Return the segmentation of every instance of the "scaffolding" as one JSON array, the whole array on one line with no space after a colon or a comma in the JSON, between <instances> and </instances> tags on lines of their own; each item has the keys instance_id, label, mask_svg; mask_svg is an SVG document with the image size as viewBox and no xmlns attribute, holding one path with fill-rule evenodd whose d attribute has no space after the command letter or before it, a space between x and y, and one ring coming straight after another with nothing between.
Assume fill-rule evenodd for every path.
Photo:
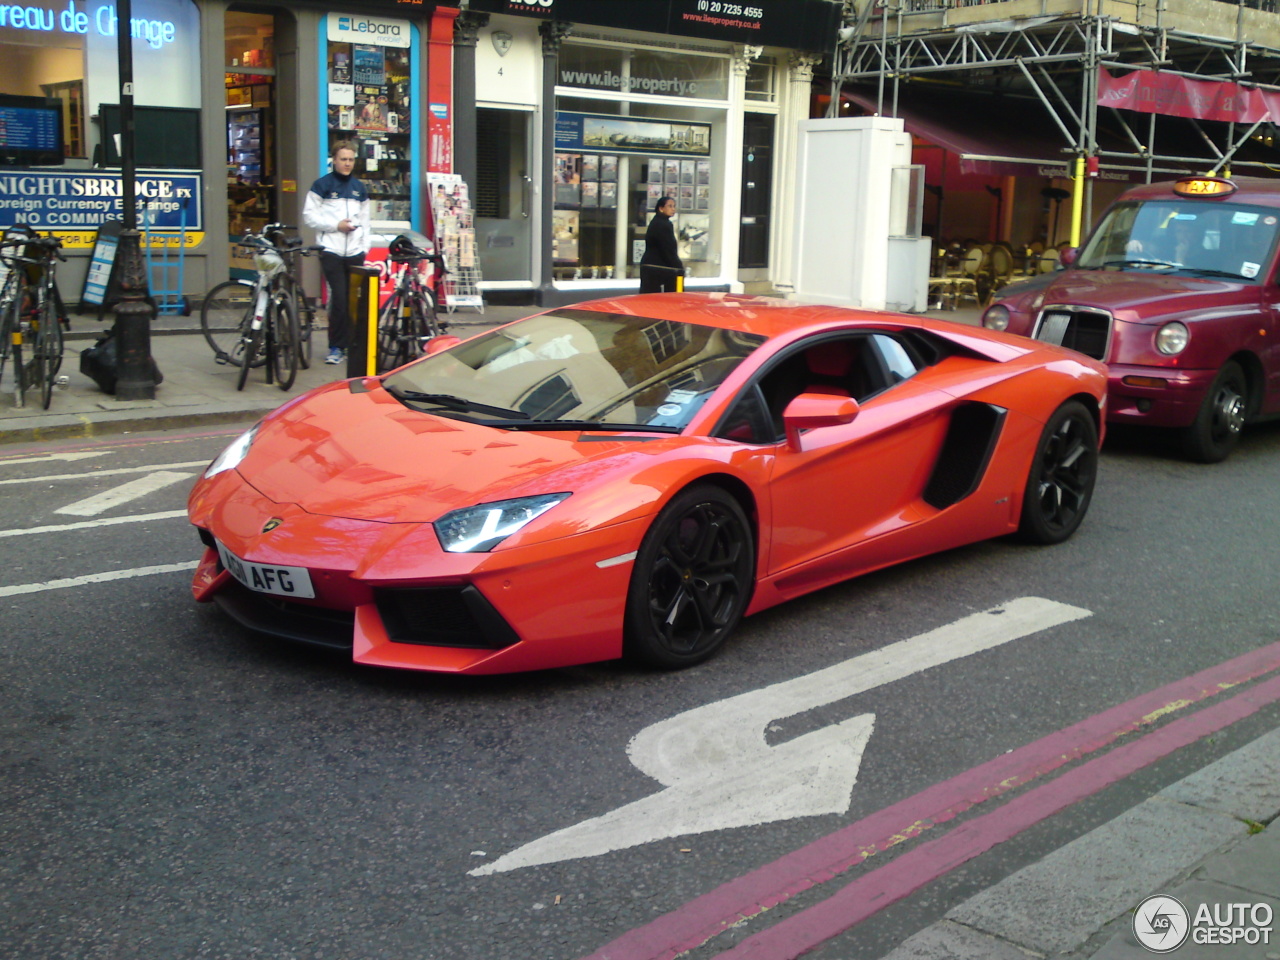
<instances>
[{"instance_id":1,"label":"scaffolding","mask_svg":"<svg viewBox=\"0 0 1280 960\"><path fill-rule=\"evenodd\" d=\"M861 6L848 0L833 53L830 117L838 115L844 85L875 86L877 114L897 117L899 95L904 85L948 84L970 93L1022 99L1038 104L1061 136L1059 161L1071 161L1086 202L1091 198L1092 181L1083 175L1085 164L1148 180L1194 173L1223 173L1235 167L1246 173L1280 172L1280 151L1270 163L1266 155L1276 132L1270 120L1250 123L1190 119L1199 151L1169 151L1160 141L1156 113L1136 113L1097 106L1100 70L1123 74L1138 71L1239 84L1248 89L1280 92L1280 17L1269 0L1260 8L1215 0L1125 0L1002 0L970 3L965 0L862 0ZM1106 111L1106 125L1125 145L1099 146L1099 111ZM1078 239L1082 226L1077 212L1072 235ZM1259 160L1239 156L1246 144Z\"/></svg>"}]
</instances>

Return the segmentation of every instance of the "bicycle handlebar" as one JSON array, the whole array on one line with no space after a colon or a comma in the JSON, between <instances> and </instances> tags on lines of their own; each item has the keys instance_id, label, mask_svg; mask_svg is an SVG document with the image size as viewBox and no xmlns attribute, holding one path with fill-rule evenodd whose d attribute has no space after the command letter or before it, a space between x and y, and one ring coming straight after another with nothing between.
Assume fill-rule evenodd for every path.
<instances>
[{"instance_id":1,"label":"bicycle handlebar","mask_svg":"<svg viewBox=\"0 0 1280 960\"><path fill-rule=\"evenodd\" d=\"M29 245L47 250L52 256L56 256L61 261L66 262L66 258L61 252L62 242L60 238L52 236L47 237L30 236L0 240L0 248L7 247L24 247ZM15 255L10 254L10 258L28 263L39 263L42 259Z\"/></svg>"}]
</instances>

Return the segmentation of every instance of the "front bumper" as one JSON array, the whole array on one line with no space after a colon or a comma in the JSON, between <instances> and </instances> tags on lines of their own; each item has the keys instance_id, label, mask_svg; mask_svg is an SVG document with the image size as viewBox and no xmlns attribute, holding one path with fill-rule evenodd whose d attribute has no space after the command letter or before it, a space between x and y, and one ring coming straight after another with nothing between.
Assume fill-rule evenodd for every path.
<instances>
[{"instance_id":1,"label":"front bumper","mask_svg":"<svg viewBox=\"0 0 1280 960\"><path fill-rule=\"evenodd\" d=\"M1108 402L1107 421L1115 423L1163 427L1187 427L1194 421L1216 375L1215 370L1186 370L1145 366L1110 364L1108 378Z\"/></svg>"},{"instance_id":2,"label":"front bumper","mask_svg":"<svg viewBox=\"0 0 1280 960\"><path fill-rule=\"evenodd\" d=\"M617 658L622 654L622 630L632 563L625 559L637 549L648 519L617 524L538 544L481 554L453 554L442 551L429 524L389 524L307 514L295 505L273 503L243 483L227 482L226 496L193 497L192 518L206 547L193 579L193 593L198 601L216 601L231 617L250 629L293 641L348 651L357 663L439 672L484 674L542 669ZM215 537L240 558L254 562L308 568L316 594L315 599L287 600L244 587L225 570L211 540ZM267 532L262 529L272 518L282 521Z\"/></svg>"}]
</instances>

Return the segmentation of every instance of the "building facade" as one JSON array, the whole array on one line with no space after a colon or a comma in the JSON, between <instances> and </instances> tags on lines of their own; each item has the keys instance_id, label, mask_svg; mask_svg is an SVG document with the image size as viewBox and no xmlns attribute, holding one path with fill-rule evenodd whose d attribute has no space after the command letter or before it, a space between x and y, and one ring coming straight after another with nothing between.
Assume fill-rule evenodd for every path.
<instances>
[{"instance_id":1,"label":"building facade","mask_svg":"<svg viewBox=\"0 0 1280 960\"><path fill-rule=\"evenodd\" d=\"M670 193L678 202L677 223L691 286L723 289L786 284L786 164L796 122L808 116L812 68L834 35L840 5L823 0L758 0L754 6L699 0L594 3L587 0L476 0L459 8L411 1L228 3L223 0L133 0L131 23L140 219L155 237L183 243L184 291L194 297L247 264L238 258L235 239L272 221L297 225L309 183L327 170L329 148L340 139L359 143L358 175L370 186L376 230L432 232L429 174L461 173L475 214L477 262L485 295L548 303L634 289L642 233L656 197ZM33 0L29 6L4 6L0 52L14 67L0 76L0 230L20 222L61 235L73 259L62 275L68 301L88 275L99 224L120 217L118 39L122 28L113 0Z\"/></svg>"}]
</instances>

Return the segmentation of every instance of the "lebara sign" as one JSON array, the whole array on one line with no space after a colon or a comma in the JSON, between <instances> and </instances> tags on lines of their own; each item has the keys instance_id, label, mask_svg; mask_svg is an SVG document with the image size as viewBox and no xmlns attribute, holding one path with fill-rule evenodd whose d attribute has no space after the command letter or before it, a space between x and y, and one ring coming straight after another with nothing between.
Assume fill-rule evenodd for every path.
<instances>
[{"instance_id":1,"label":"lebara sign","mask_svg":"<svg viewBox=\"0 0 1280 960\"><path fill-rule=\"evenodd\" d=\"M408 21L352 14L330 14L327 18L327 39L332 42L342 42L407 48L411 46L411 27Z\"/></svg>"}]
</instances>

